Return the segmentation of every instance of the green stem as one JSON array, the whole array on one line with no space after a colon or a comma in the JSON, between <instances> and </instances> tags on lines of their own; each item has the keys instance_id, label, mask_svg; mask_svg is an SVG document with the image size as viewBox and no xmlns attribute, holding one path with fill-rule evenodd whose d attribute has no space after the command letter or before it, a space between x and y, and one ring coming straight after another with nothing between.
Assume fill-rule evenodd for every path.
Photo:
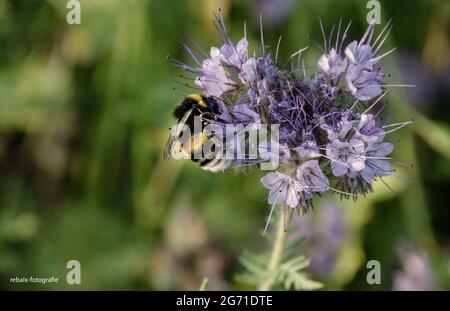
<instances>
[{"instance_id":1,"label":"green stem","mask_svg":"<svg viewBox=\"0 0 450 311\"><path fill-rule=\"evenodd\" d=\"M209 281L209 279L207 278L203 278L202 282L200 286L199 291L206 291L208 287Z\"/></svg>"},{"instance_id":2,"label":"green stem","mask_svg":"<svg viewBox=\"0 0 450 311\"><path fill-rule=\"evenodd\" d=\"M280 214L276 237L272 251L270 261L268 267L268 271L269 277L264 281L259 286L258 290L263 291L270 291L275 281L275 277L274 273L278 268L282 262L284 249L287 236L287 232L292 214L292 211L287 211L287 212Z\"/></svg>"}]
</instances>

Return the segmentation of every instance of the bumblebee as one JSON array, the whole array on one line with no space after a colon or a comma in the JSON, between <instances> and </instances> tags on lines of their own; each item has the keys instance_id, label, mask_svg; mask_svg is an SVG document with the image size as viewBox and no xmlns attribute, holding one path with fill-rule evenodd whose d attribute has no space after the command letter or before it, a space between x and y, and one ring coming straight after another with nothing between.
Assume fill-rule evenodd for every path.
<instances>
[{"instance_id":1,"label":"bumblebee","mask_svg":"<svg viewBox=\"0 0 450 311\"><path fill-rule=\"evenodd\" d=\"M202 150L205 143L214 139L211 135L206 134L203 130L198 133L194 133L194 127L195 117L199 117L202 121L202 129L213 120L217 118L217 116L220 112L217 100L212 96L207 96L195 94L190 94L175 108L173 115L177 121L176 127L171 130L171 134L164 148L164 157L166 160L170 158L175 147L181 152L189 156L191 160L199 165L202 169L214 172L222 171L228 168L230 161L220 158L204 155ZM187 127L190 129L191 136L186 139L182 139L183 130Z\"/></svg>"}]
</instances>

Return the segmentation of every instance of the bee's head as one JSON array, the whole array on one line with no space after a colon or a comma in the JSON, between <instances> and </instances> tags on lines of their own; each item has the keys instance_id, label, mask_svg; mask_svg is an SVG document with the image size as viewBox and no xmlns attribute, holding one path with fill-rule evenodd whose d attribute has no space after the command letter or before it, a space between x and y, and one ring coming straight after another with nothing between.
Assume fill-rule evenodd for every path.
<instances>
[{"instance_id":1,"label":"bee's head","mask_svg":"<svg viewBox=\"0 0 450 311\"><path fill-rule=\"evenodd\" d=\"M218 104L216 98L212 96L207 96L205 100L208 107L210 109L213 114L219 114L220 112Z\"/></svg>"}]
</instances>

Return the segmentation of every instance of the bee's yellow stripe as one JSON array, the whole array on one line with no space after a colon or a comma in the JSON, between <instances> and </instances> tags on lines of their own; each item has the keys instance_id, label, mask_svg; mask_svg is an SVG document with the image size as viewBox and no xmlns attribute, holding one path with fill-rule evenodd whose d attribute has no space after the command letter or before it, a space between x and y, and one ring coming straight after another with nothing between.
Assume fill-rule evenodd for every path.
<instances>
[{"instance_id":1,"label":"bee's yellow stripe","mask_svg":"<svg viewBox=\"0 0 450 311\"><path fill-rule=\"evenodd\" d=\"M196 101L200 107L205 108L207 108L207 106L202 97L203 96L201 96L197 94L190 94L192 95L188 95L187 98L191 99Z\"/></svg>"},{"instance_id":2,"label":"bee's yellow stripe","mask_svg":"<svg viewBox=\"0 0 450 311\"><path fill-rule=\"evenodd\" d=\"M202 147L204 143L208 140L208 136L202 133L195 135L193 135L186 143L182 145L183 150L188 154L192 154Z\"/></svg>"}]
</instances>

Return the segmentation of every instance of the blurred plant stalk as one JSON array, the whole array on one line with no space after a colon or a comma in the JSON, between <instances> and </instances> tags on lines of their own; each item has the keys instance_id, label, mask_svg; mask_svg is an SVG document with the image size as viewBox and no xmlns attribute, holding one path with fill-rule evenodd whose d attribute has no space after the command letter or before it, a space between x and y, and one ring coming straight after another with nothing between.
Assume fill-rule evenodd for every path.
<instances>
[{"instance_id":1,"label":"blurred plant stalk","mask_svg":"<svg viewBox=\"0 0 450 311\"><path fill-rule=\"evenodd\" d=\"M274 272L278 269L282 262L286 239L287 239L289 225L292 217L293 209L288 211L280 214L279 217L278 226L276 236L267 270L269 276L268 276L266 280L261 283L258 289L260 291L271 291L272 287L275 282L276 275Z\"/></svg>"}]
</instances>

